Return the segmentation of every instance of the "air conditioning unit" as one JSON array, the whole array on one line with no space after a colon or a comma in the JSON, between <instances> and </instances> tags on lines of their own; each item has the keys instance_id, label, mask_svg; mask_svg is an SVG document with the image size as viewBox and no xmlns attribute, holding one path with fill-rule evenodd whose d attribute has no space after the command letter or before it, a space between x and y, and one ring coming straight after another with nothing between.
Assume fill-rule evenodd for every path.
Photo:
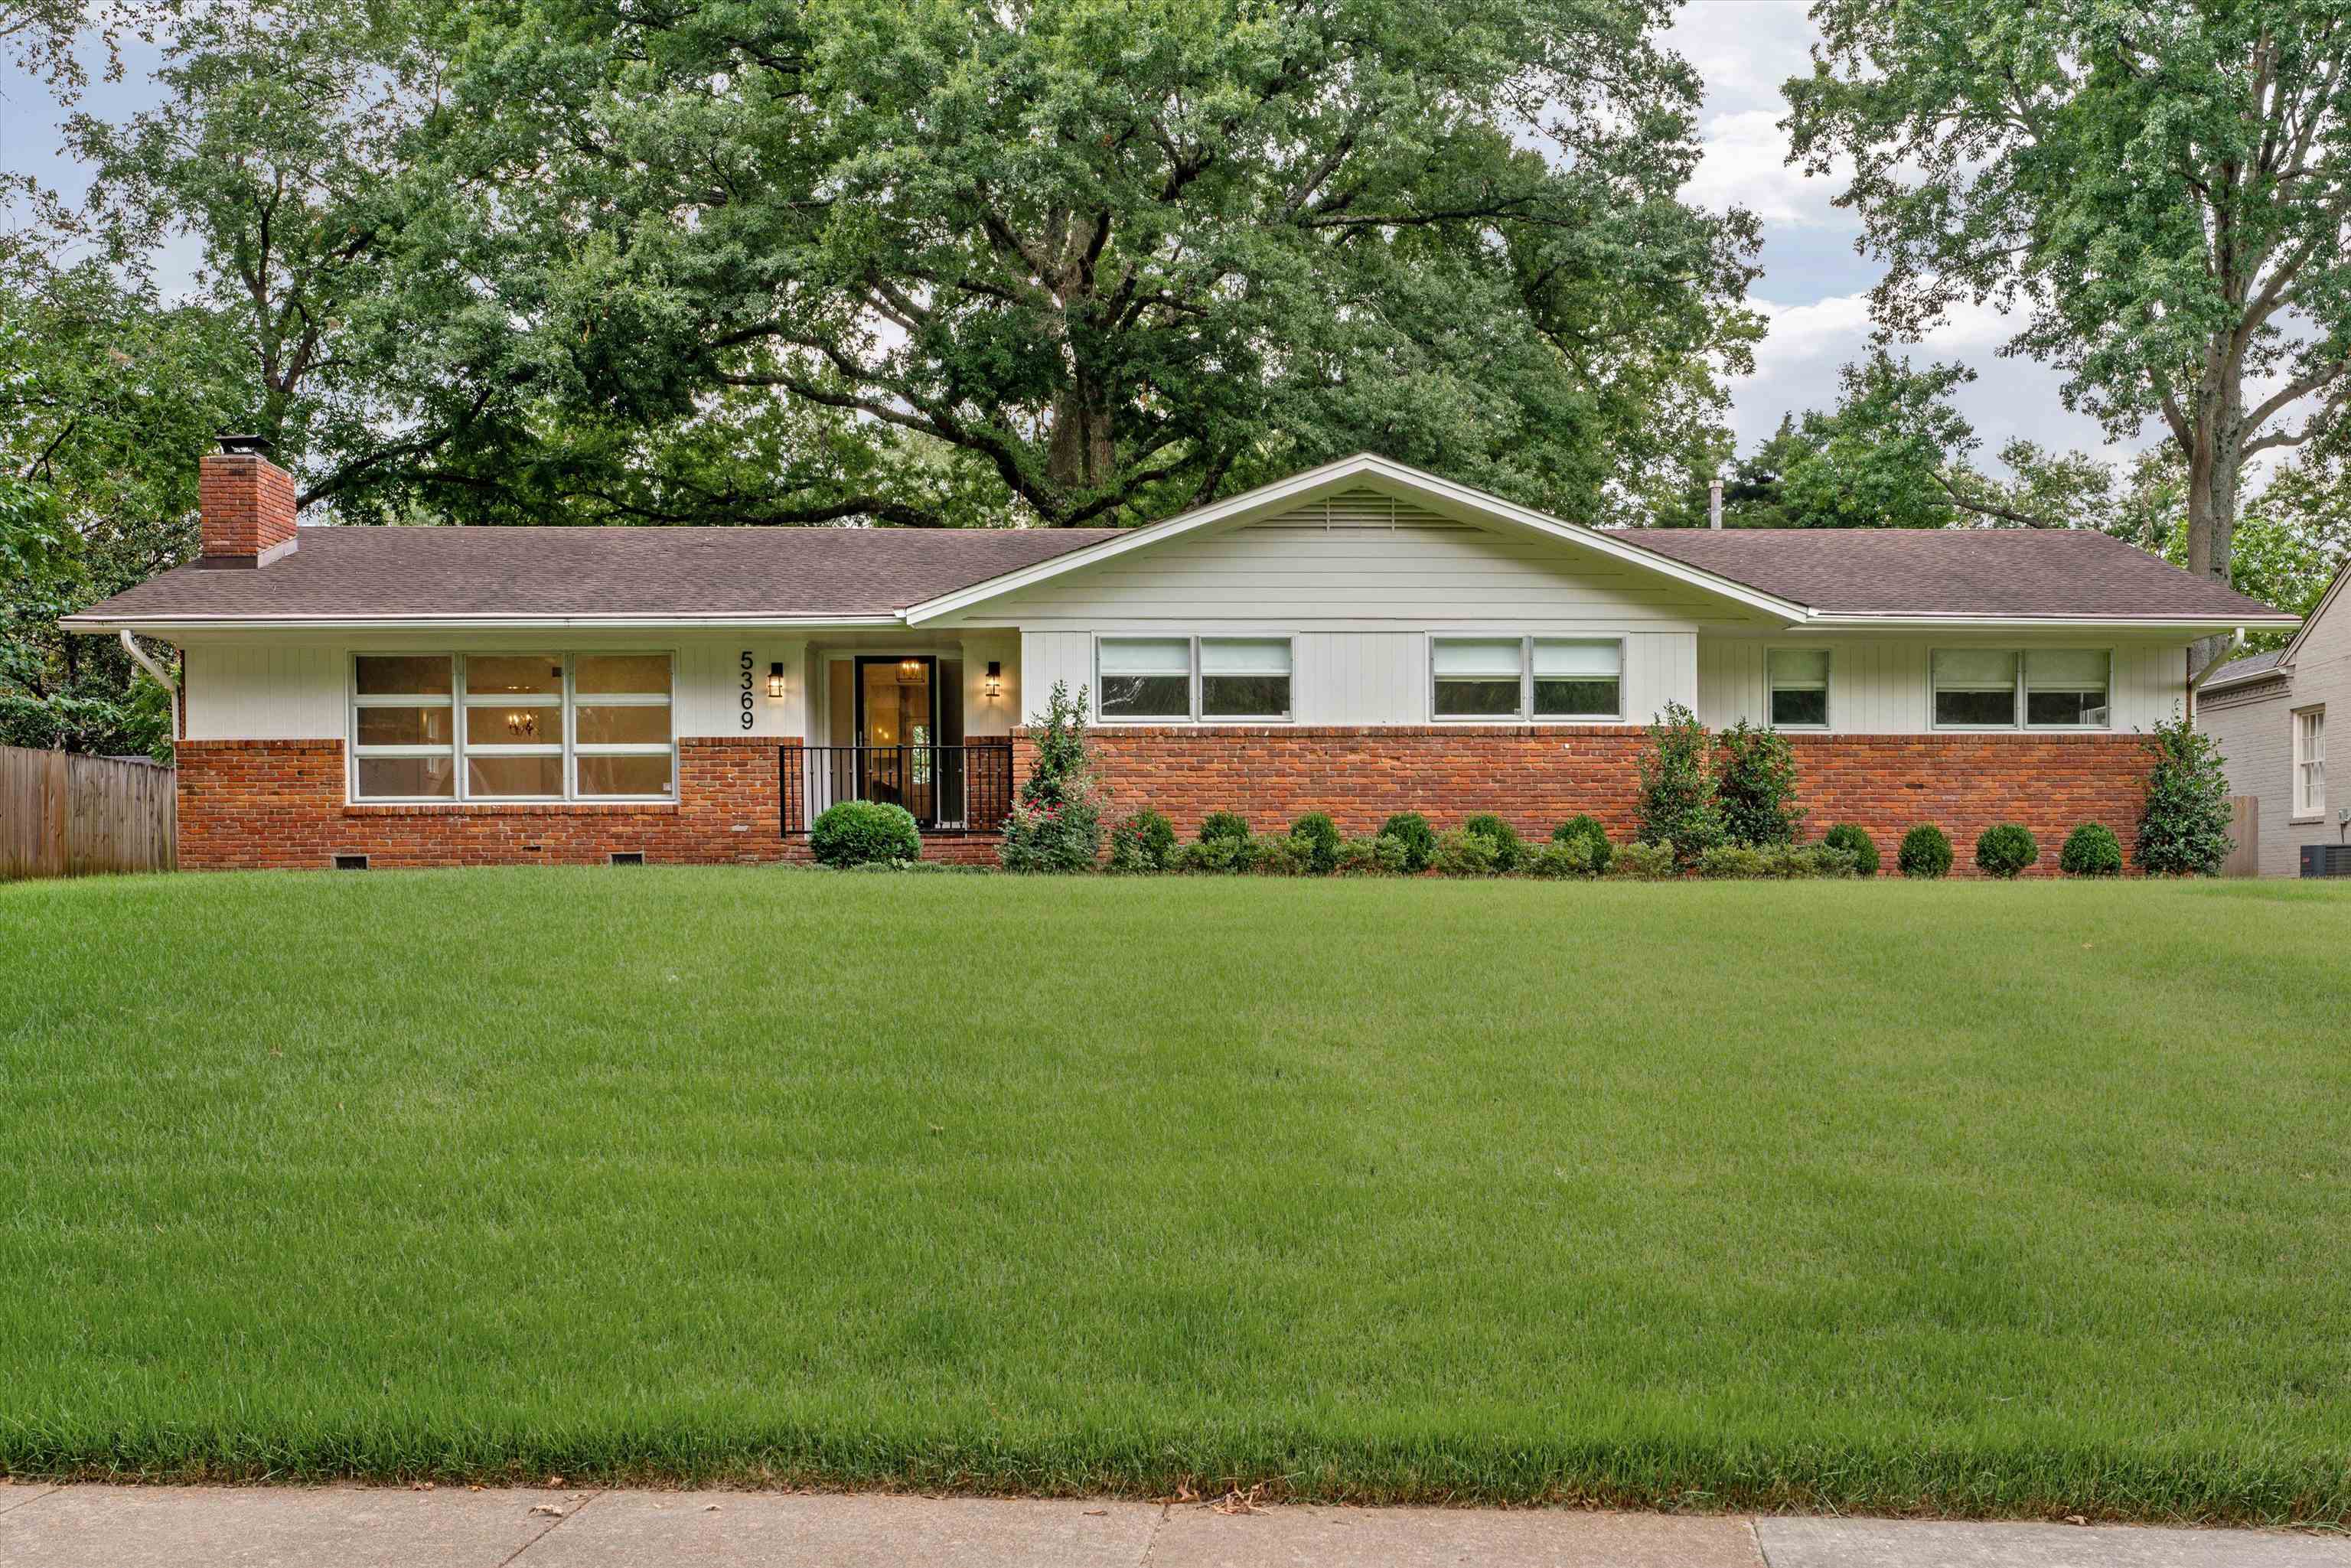
<instances>
[{"instance_id":1,"label":"air conditioning unit","mask_svg":"<svg viewBox=\"0 0 2351 1568\"><path fill-rule=\"evenodd\" d=\"M2325 877L2351 877L2351 844L2304 844L2300 849L2300 876L2304 878Z\"/></svg>"}]
</instances>

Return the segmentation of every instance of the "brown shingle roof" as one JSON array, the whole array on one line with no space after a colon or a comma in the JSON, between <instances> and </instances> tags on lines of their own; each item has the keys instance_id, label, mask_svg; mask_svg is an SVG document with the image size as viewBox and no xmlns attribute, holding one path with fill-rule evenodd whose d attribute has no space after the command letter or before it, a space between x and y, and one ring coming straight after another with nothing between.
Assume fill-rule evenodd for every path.
<instances>
[{"instance_id":1,"label":"brown shingle roof","mask_svg":"<svg viewBox=\"0 0 2351 1568\"><path fill-rule=\"evenodd\" d=\"M1627 529L1612 536L1822 612L1855 614L2047 617L2051 619L2278 616L2282 612L2170 566L2145 550L2095 531L2022 529Z\"/></svg>"},{"instance_id":2,"label":"brown shingle roof","mask_svg":"<svg viewBox=\"0 0 2351 1568\"><path fill-rule=\"evenodd\" d=\"M904 606L1114 537L1113 529L873 529L765 528L328 527L301 528L296 551L261 569L180 567L87 610L75 619L450 616L694 618L889 615Z\"/></svg>"}]
</instances>

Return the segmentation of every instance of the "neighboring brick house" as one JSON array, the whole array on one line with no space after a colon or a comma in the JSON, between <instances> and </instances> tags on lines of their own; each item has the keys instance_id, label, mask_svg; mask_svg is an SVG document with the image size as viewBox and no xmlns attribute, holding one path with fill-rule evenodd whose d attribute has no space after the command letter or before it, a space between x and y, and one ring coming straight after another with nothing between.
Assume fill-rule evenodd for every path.
<instances>
[{"instance_id":1,"label":"neighboring brick house","mask_svg":"<svg viewBox=\"0 0 2351 1568\"><path fill-rule=\"evenodd\" d=\"M1406 808L1445 825L1490 810L1537 834L1578 810L1631 832L1642 726L1677 702L1711 726L1772 722L1794 741L1813 824L1855 821L1885 840L1932 821L1963 842L1994 821L2019 820L2043 837L2045 870L2073 825L2104 821L2128 841L2147 760L2138 733L2186 706L2188 644L2214 632L2295 622L2095 532L1598 530L1576 526L1375 456L1356 456L1136 530L293 528L293 486L263 456L243 449L205 460L204 558L66 620L72 630L160 638L182 649L180 863L190 868L603 861L759 862L800 854L813 813L840 797L893 799L915 812L931 855L986 857L1023 760L1020 726L1058 682L1084 691L1115 810L1156 806L1188 832L1208 810L1238 810L1268 830L1315 809L1360 831Z\"/></svg>"},{"instance_id":2,"label":"neighboring brick house","mask_svg":"<svg viewBox=\"0 0 2351 1568\"><path fill-rule=\"evenodd\" d=\"M2228 663L2201 682L2198 701L2199 726L2221 747L2232 793L2255 799L2256 874L2290 877L2300 874L2305 848L2351 842L2351 791L2328 789L2325 767L2326 725L2331 708L2339 727L2351 707L2351 564L2346 561L2303 627L2283 649Z\"/></svg>"}]
</instances>

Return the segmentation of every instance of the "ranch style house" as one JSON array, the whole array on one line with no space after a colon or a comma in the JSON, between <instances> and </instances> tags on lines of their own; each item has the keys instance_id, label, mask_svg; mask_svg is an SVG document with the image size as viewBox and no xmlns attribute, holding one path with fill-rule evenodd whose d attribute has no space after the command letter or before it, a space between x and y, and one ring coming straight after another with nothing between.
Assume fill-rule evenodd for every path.
<instances>
[{"instance_id":1,"label":"ranch style house","mask_svg":"<svg viewBox=\"0 0 2351 1568\"><path fill-rule=\"evenodd\" d=\"M1792 740L1813 832L1849 821L1887 841L1928 821L1963 842L1994 821L2019 821L2041 836L2047 870L2067 830L2095 820L2130 841L2148 759L2140 732L2191 706L2189 643L2210 634L2297 621L2094 531L1617 530L1583 527L1374 455L1356 455L1136 529L296 527L293 481L246 440L203 461L201 558L64 621L72 631L160 640L179 647L179 859L184 868L414 866L529 862L756 862L803 857L815 814L845 798L898 801L918 820L927 856L987 860L1026 763L1023 725L1057 683L1082 691L1113 814L1153 806L1188 836L1208 811L1235 810L1266 831L1318 809L1358 834L1408 809L1444 827L1490 810L1535 837L1580 811L1630 837L1645 724L1677 702L1711 727L1771 723Z\"/></svg>"},{"instance_id":2,"label":"ranch style house","mask_svg":"<svg viewBox=\"0 0 2351 1568\"><path fill-rule=\"evenodd\" d=\"M2251 840L2250 870L2262 876L2351 876L2351 799L2339 785L2330 796L2326 775L2326 724L2331 706L2339 728L2351 706L2351 561L2335 575L2304 622L2283 648L2227 663L2207 675L2199 691L2199 726L2220 745L2232 793L2252 800Z\"/></svg>"}]
</instances>

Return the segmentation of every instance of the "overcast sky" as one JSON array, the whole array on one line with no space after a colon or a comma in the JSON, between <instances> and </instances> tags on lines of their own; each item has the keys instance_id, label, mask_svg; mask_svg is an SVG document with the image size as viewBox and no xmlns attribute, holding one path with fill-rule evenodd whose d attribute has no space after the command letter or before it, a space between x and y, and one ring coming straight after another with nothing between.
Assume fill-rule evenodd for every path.
<instances>
[{"instance_id":1,"label":"overcast sky","mask_svg":"<svg viewBox=\"0 0 2351 1568\"><path fill-rule=\"evenodd\" d=\"M1689 0L1670 41L1697 66L1708 89L1701 127L1707 152L1690 199L1718 208L1736 202L1756 211L1764 223L1763 270L1750 298L1771 319L1771 334L1758 350L1758 371L1735 385L1733 423L1742 453L1770 434L1786 411L1833 404L1838 368L1865 351L1869 331L1865 296L1879 269L1853 248L1858 226L1832 204L1838 185L1831 179L1809 179L1787 164L1781 83L1809 69L1808 48L1814 36L1803 0ZM1968 311L1909 353L1917 361L1959 359L1980 373L1959 402L1983 439L1984 461L2012 435L2024 434L2053 447L2102 450L2106 444L2095 422L2065 412L2057 395L2058 377L2032 361L1996 355L2013 328L1991 310ZM57 157L57 110L39 84L0 68L0 164L72 192L82 184L72 165ZM85 107L110 119L133 112L152 99L152 49L132 50L125 82L93 84ZM176 259L183 273L194 256L192 246Z\"/></svg>"}]
</instances>

